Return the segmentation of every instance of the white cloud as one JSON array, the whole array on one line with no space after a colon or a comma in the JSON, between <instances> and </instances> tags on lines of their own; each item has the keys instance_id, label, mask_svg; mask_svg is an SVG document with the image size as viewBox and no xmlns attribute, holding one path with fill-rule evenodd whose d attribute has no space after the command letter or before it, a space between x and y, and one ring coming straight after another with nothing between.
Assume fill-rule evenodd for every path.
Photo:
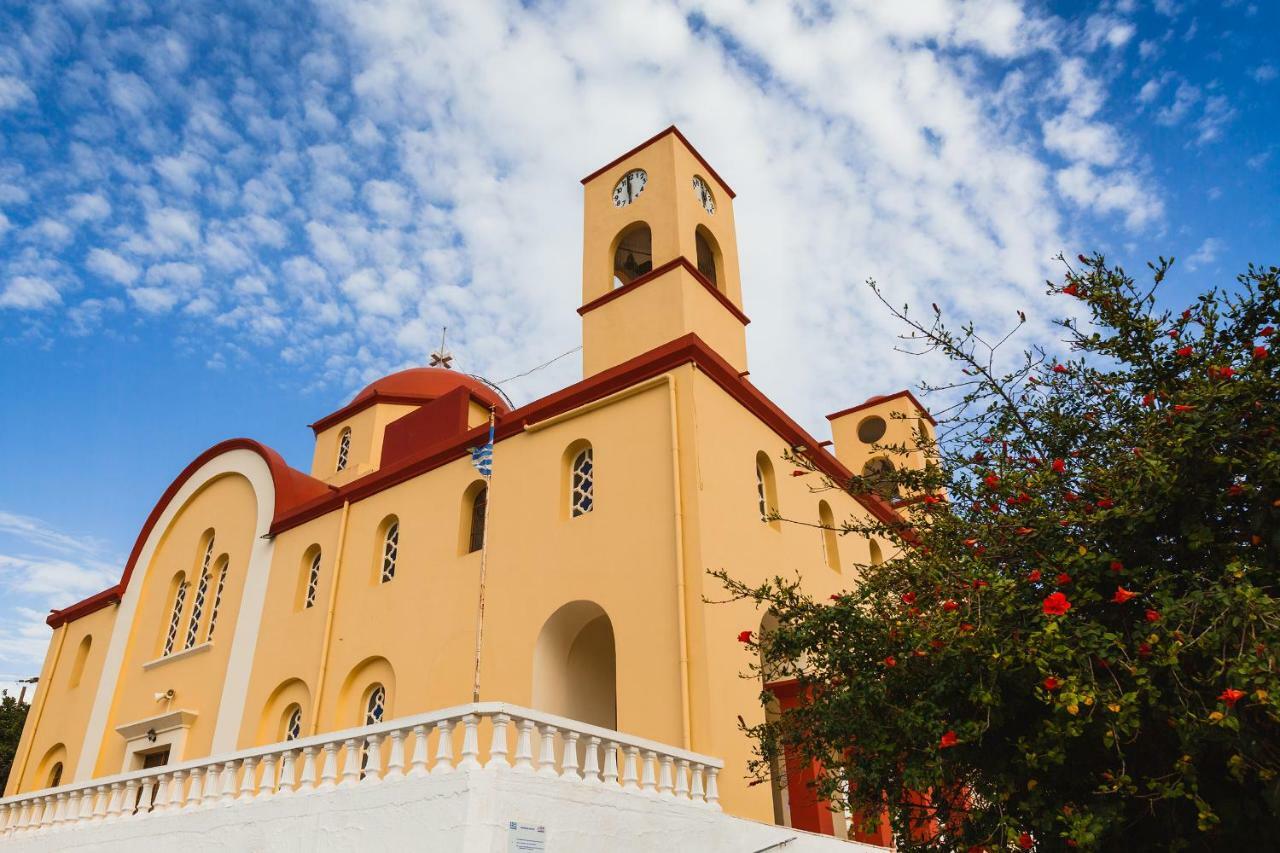
<instances>
[{"instance_id":1,"label":"white cloud","mask_svg":"<svg viewBox=\"0 0 1280 853\"><path fill-rule=\"evenodd\" d=\"M11 308L26 310L37 310L51 307L61 303L61 298L56 288L44 279L31 276L19 276L10 279L0 293L0 309Z\"/></svg>"},{"instance_id":2,"label":"white cloud","mask_svg":"<svg viewBox=\"0 0 1280 853\"><path fill-rule=\"evenodd\" d=\"M1138 100L1142 103L1151 103L1158 95L1162 84L1160 80L1154 79L1150 79L1143 85L1138 94Z\"/></svg>"},{"instance_id":3,"label":"white cloud","mask_svg":"<svg viewBox=\"0 0 1280 853\"><path fill-rule=\"evenodd\" d=\"M152 89L143 78L133 72L111 72L108 81L108 96L114 105L135 118L140 118L156 104L156 97Z\"/></svg>"},{"instance_id":4,"label":"white cloud","mask_svg":"<svg viewBox=\"0 0 1280 853\"><path fill-rule=\"evenodd\" d=\"M1163 216L1163 203L1158 197L1154 197L1136 180L1125 174L1102 175L1081 163L1056 173L1056 183L1061 192L1080 206L1092 208L1100 213L1122 213L1129 228L1140 229Z\"/></svg>"},{"instance_id":5,"label":"white cloud","mask_svg":"<svg viewBox=\"0 0 1280 853\"><path fill-rule=\"evenodd\" d=\"M1043 129L1046 147L1070 159L1101 166L1112 166L1120 159L1121 143L1113 128L1105 123L1087 121L1072 113L1067 113L1044 122Z\"/></svg>"},{"instance_id":6,"label":"white cloud","mask_svg":"<svg viewBox=\"0 0 1280 853\"><path fill-rule=\"evenodd\" d=\"M1225 244L1220 239L1211 237L1204 240L1200 246L1187 260L1189 270L1195 271L1214 262L1219 256Z\"/></svg>"},{"instance_id":7,"label":"white cloud","mask_svg":"<svg viewBox=\"0 0 1280 853\"><path fill-rule=\"evenodd\" d=\"M26 103L36 101L35 94L25 82L13 76L4 75L0 77L0 110L12 109Z\"/></svg>"},{"instance_id":8,"label":"white cloud","mask_svg":"<svg viewBox=\"0 0 1280 853\"><path fill-rule=\"evenodd\" d=\"M1200 99L1200 89L1184 80L1177 86L1173 101L1156 112L1156 121L1167 126L1172 126L1182 121L1189 113L1191 109Z\"/></svg>"},{"instance_id":9,"label":"white cloud","mask_svg":"<svg viewBox=\"0 0 1280 853\"><path fill-rule=\"evenodd\" d=\"M97 221L103 220L109 217L112 209L110 203L103 195L96 193L80 193L72 196L69 200L70 204L66 214L69 219L76 222Z\"/></svg>"},{"instance_id":10,"label":"white cloud","mask_svg":"<svg viewBox=\"0 0 1280 853\"><path fill-rule=\"evenodd\" d=\"M1280 76L1280 72L1274 64L1268 63L1264 63L1251 72L1251 76L1258 82L1270 82Z\"/></svg>"},{"instance_id":11,"label":"white cloud","mask_svg":"<svg viewBox=\"0 0 1280 853\"><path fill-rule=\"evenodd\" d=\"M138 278L140 270L137 266L119 255L107 249L95 248L88 254L85 264L86 268L119 284L130 284Z\"/></svg>"}]
</instances>

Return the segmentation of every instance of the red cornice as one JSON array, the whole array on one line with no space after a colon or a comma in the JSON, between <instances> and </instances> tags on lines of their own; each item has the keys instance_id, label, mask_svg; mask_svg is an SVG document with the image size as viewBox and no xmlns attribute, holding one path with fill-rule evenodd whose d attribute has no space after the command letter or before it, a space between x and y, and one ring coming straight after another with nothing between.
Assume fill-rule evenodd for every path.
<instances>
[{"instance_id":1,"label":"red cornice","mask_svg":"<svg viewBox=\"0 0 1280 853\"><path fill-rule=\"evenodd\" d=\"M370 396L355 400L351 403L309 425L315 434L323 430L376 404L423 405L437 398L437 396L403 395L384 394L375 390ZM469 397L486 409L492 404L469 390Z\"/></svg>"},{"instance_id":2,"label":"red cornice","mask_svg":"<svg viewBox=\"0 0 1280 853\"><path fill-rule=\"evenodd\" d=\"M252 439L238 438L222 442L208 449L194 459L167 488L146 519L126 563L120 582L116 585L66 608L53 611L46 621L54 628L117 602L122 598L146 541L158 520L183 484L202 466L212 459L232 450L245 449L258 453L267 464L274 484L275 496L273 519L284 514L295 505L310 501L333 488L297 470L290 468L276 451Z\"/></svg>"},{"instance_id":3,"label":"red cornice","mask_svg":"<svg viewBox=\"0 0 1280 853\"><path fill-rule=\"evenodd\" d=\"M722 292L691 263L683 255L660 266L622 286L610 291L580 307L577 312L583 315L640 287L679 267L683 267L737 319L745 326L750 323L750 319Z\"/></svg>"},{"instance_id":4,"label":"red cornice","mask_svg":"<svg viewBox=\"0 0 1280 853\"><path fill-rule=\"evenodd\" d=\"M580 180L583 185L616 166L628 158L669 134L674 134L688 149L699 162L727 193L731 199L736 197L735 193L723 179L678 129L675 125L671 125L654 136L601 167Z\"/></svg>"},{"instance_id":5,"label":"red cornice","mask_svg":"<svg viewBox=\"0 0 1280 853\"><path fill-rule=\"evenodd\" d=\"M905 396L922 414L925 419L936 427L936 422L922 403L914 396L910 390L903 390L895 393L872 397L862 403L826 416L827 420L833 420L864 409L879 405L885 402Z\"/></svg>"}]
</instances>

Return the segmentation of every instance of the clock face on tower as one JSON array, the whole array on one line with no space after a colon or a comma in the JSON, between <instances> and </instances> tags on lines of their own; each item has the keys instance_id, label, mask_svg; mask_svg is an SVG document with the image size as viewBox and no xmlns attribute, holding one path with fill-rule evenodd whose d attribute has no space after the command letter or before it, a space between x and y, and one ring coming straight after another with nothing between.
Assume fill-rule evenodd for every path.
<instances>
[{"instance_id":1,"label":"clock face on tower","mask_svg":"<svg viewBox=\"0 0 1280 853\"><path fill-rule=\"evenodd\" d=\"M692 180L692 187L699 201L708 214L714 214L715 210L715 205L714 198L710 189L705 182L699 176L694 176Z\"/></svg>"},{"instance_id":2,"label":"clock face on tower","mask_svg":"<svg viewBox=\"0 0 1280 853\"><path fill-rule=\"evenodd\" d=\"M647 173L641 169L636 169L626 173L616 186L612 195L615 206L621 208L633 202L642 193L647 181Z\"/></svg>"}]
</instances>

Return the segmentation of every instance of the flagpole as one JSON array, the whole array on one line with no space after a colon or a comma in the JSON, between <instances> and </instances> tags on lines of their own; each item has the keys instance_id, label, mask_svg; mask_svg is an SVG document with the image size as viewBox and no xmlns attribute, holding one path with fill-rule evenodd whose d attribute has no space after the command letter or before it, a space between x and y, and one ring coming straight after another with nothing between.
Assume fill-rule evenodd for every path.
<instances>
[{"instance_id":1,"label":"flagpole","mask_svg":"<svg viewBox=\"0 0 1280 853\"><path fill-rule=\"evenodd\" d=\"M492 500L491 486L492 480L492 455L494 443L495 419L495 408L491 407L489 417L489 473L484 475L486 483L486 499L482 518L483 534L480 563L478 606L474 660L473 703L480 702L481 657L486 591L487 552L490 538L489 519L489 510Z\"/></svg>"}]
</instances>

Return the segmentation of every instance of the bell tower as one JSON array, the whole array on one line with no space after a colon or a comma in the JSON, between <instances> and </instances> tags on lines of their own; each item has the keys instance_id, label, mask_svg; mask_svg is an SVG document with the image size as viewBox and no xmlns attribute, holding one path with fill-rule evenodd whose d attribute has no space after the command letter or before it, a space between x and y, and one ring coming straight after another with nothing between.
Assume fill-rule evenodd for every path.
<instances>
[{"instance_id":1,"label":"bell tower","mask_svg":"<svg viewBox=\"0 0 1280 853\"><path fill-rule=\"evenodd\" d=\"M584 178L583 305L577 310L583 319L583 375L591 376L688 333L694 333L738 370L746 371L745 325L750 321L743 312L733 211L733 192L674 125Z\"/></svg>"}]
</instances>

